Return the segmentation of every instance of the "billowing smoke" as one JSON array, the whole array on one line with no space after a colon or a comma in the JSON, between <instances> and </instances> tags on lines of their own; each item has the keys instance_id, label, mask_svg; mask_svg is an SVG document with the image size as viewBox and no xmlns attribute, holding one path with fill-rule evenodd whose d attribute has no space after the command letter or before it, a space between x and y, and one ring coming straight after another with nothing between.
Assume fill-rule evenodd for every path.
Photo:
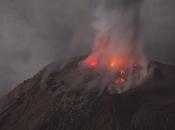
<instances>
[{"instance_id":1,"label":"billowing smoke","mask_svg":"<svg viewBox=\"0 0 175 130\"><path fill-rule=\"evenodd\" d=\"M91 53L85 61L85 64L98 68L107 68L112 69L107 72L107 74L103 74L108 80L110 80L117 74L122 76L115 76L118 78L115 81L117 85L121 85L123 82L123 87L118 87L120 92L128 90L130 87L142 82L145 77L145 74L147 70L147 66L145 58L142 51L139 34L140 34L140 15L141 1L135 1L131 2L126 0L124 1L126 2L118 0L118 7L113 9L109 9L105 6L109 4L100 5L95 12L95 19L94 26L96 33L96 37L94 43L94 47ZM137 67L136 73L134 72ZM106 84L102 86L106 86ZM137 79L136 77L137 74Z\"/></svg>"},{"instance_id":2,"label":"billowing smoke","mask_svg":"<svg viewBox=\"0 0 175 130\"><path fill-rule=\"evenodd\" d=\"M94 46L93 45L92 51L84 61L80 65L80 70L84 75L75 75L75 77L80 77L76 80L74 80L74 83L71 83L71 87L65 91L73 90L77 90L77 86L82 86L80 85L89 74L89 72L85 70L90 69L97 71L100 74L101 80L100 82L97 75L95 78L93 83L101 83L95 86L91 84L91 86L86 87L87 91L89 88L94 89L99 89L101 94L105 88L112 90L116 88L118 93L124 92L134 86L135 87L141 83L146 77L147 66L145 58L142 52L139 35L140 31L140 11L141 5L140 1L136 1L132 2L126 1L125 2L118 0L117 7L109 9L108 1L100 1L94 11L94 15L92 23L93 27L95 31L95 37L93 42ZM64 67L63 61L60 63L56 63L53 65L51 65L45 73L41 83L44 83L52 73L60 72Z\"/></svg>"},{"instance_id":3,"label":"billowing smoke","mask_svg":"<svg viewBox=\"0 0 175 130\"><path fill-rule=\"evenodd\" d=\"M100 0L76 0L72 1L68 0L5 0L1 0L0 3L0 73L1 78L0 81L0 95L10 89L14 87L22 81L30 77L49 63L56 60L65 59L71 56L83 55L89 52L92 46L95 33L92 24L94 17L90 14L94 14L94 9L92 13L92 8L95 8L103 2L105 6L104 14L108 15L109 14L114 15L114 21L119 13L115 15L114 12L124 12L120 14L126 16L121 16L123 20L118 20L127 24L128 20L134 15L139 16L134 13L139 13L140 17L136 17L132 24L131 28L138 26L139 34L135 33L136 40L140 37L140 42L132 42L132 44L140 43L143 44L145 53L149 59L153 59L168 63L175 64L174 49L174 43L175 39L174 32L175 28L174 7L174 0L153 0L155 1L145 0L141 1L137 0L110 0L106 1ZM122 34L126 33L122 31L119 36L124 37ZM121 26L119 30L127 26ZM137 18L138 18L142 21L138 22ZM126 32L130 36L131 33ZM133 11L135 10L142 10L140 11ZM103 13L96 13L98 15ZM141 31L139 30L141 25ZM126 10L128 11L121 11Z\"/></svg>"},{"instance_id":4,"label":"billowing smoke","mask_svg":"<svg viewBox=\"0 0 175 130\"><path fill-rule=\"evenodd\" d=\"M118 56L118 57L134 55L135 59L138 56L142 55L140 51L140 46L139 42L140 38L139 39L140 27L140 2L138 1L139 3L132 5L126 5L130 7L128 7L127 8L125 4L120 7L111 10L107 10L106 6L104 5L101 6L96 10L95 15L95 19L94 26L96 33L95 45L94 49L92 53L108 53L106 54L100 54L104 59L105 56L109 57L108 58L112 56ZM98 54L94 54L97 55L99 55Z\"/></svg>"}]
</instances>

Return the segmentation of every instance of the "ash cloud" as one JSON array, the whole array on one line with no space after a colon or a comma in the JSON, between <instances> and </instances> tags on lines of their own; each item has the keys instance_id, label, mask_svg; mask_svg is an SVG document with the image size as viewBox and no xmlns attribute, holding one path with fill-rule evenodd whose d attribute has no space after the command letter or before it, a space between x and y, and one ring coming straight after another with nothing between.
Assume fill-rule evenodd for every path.
<instances>
[{"instance_id":1,"label":"ash cloud","mask_svg":"<svg viewBox=\"0 0 175 130\"><path fill-rule=\"evenodd\" d=\"M0 73L1 77L0 82L0 95L6 92L11 89L24 80L30 77L36 73L45 66L51 62L58 60L62 60L67 58L71 56L82 55L89 50L93 33L90 22L91 19L90 16L89 0L77 0L73 1L65 0L57 0L59 1L51 0L1 0L0 3L0 69Z\"/></svg>"},{"instance_id":2,"label":"ash cloud","mask_svg":"<svg viewBox=\"0 0 175 130\"><path fill-rule=\"evenodd\" d=\"M140 40L145 54L149 60L157 60L164 63L175 65L175 55L174 51L175 45L174 43L175 39L175 31L174 33L175 27L175 1L171 0L152 0L154 1L146 0L120 0L116 1L114 0L111 0L107 1L108 8L109 10L118 8L122 8L126 10L131 7L139 7L140 12L138 12L139 20L136 17L135 26L139 26L139 33L138 35ZM137 5L140 4L140 7Z\"/></svg>"},{"instance_id":3,"label":"ash cloud","mask_svg":"<svg viewBox=\"0 0 175 130\"><path fill-rule=\"evenodd\" d=\"M94 42L95 46L92 52L89 56L85 61L85 63L88 63L95 59L99 61L97 67L108 68L112 61L115 67L115 71L110 71L104 76L104 80L107 80L108 84L112 77L116 74L116 70L120 71L123 69L124 71L128 70L127 75L127 82L123 85L122 90L118 90L119 93L125 91L129 89L133 86L142 82L145 77L146 68L147 64L144 56L141 49L140 40L140 24L141 2L143 1L137 0L136 1L120 0L116 1L112 0L109 1L107 0L99 4L95 11L95 17L94 28L96 32L96 37ZM135 64L138 64L143 69L138 70L138 78L133 78L135 74L132 73ZM107 87L107 84L102 85ZM110 77L108 73L112 74ZM115 84L120 86L122 84ZM119 88L121 87L116 87Z\"/></svg>"},{"instance_id":4,"label":"ash cloud","mask_svg":"<svg viewBox=\"0 0 175 130\"><path fill-rule=\"evenodd\" d=\"M30 77L49 63L55 60L65 59L71 56L81 55L89 52L92 47L95 32L92 26L93 15L92 8L97 8L95 7L104 0L76 0L72 1L68 0L7 0L1 0L0 3L0 71L1 80L0 78L0 95L5 93L12 88L21 82L21 81ZM174 48L175 34L174 32L175 28L175 8L174 10L175 0L156 0L152 1L148 0L143 0L142 3L140 15L141 31L139 31L139 36L145 52L149 59L155 59L165 63L175 64ZM108 0L107 4L108 10L112 10L118 8L128 9L129 5L135 6L140 0L131 1L133 0ZM137 27L137 22L135 22L135 23Z\"/></svg>"},{"instance_id":5,"label":"ash cloud","mask_svg":"<svg viewBox=\"0 0 175 130\"><path fill-rule=\"evenodd\" d=\"M142 26L143 30L142 39L145 52L149 58L155 60L157 60L161 62L170 64L175 65L175 52L174 54L175 46L175 1L173 0L156 0L152 1L146 0L143 3L142 11L141 12Z\"/></svg>"}]
</instances>

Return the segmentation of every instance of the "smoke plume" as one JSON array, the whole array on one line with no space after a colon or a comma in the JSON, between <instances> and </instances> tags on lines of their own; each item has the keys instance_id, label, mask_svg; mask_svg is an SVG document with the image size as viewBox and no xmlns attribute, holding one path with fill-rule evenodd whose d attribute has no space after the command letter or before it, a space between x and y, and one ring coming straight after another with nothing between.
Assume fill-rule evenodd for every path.
<instances>
[{"instance_id":1,"label":"smoke plume","mask_svg":"<svg viewBox=\"0 0 175 130\"><path fill-rule=\"evenodd\" d=\"M99 5L105 5L105 10L104 14L97 11L96 16L102 15L112 20L114 15L114 22L120 13L114 13L118 10L117 12L123 12L121 15L125 15L121 21L120 18L117 22L122 22L126 25L128 21L133 15L138 16L131 12L139 12L133 10L140 10L140 22L138 22L137 17L129 25L130 28L137 27L139 23L139 33L134 33L140 36L139 42L131 42L135 44L138 43L144 47L144 51L148 59L158 60L165 63L175 64L174 49L174 45L175 15L174 0L153 0L155 1L145 0L141 1L137 0L110 0L106 1L100 0L76 0L72 1L68 0L14 0L1 0L0 3L0 73L1 78L0 81L0 95L5 93L24 80L30 77L49 63L56 60L65 59L71 56L83 55L87 53L91 50L94 38L96 33L94 29L92 25L94 18L94 9ZM127 33L129 35L133 33L125 32L124 33L122 28L128 28L127 26L118 26L120 30L119 37L127 37L121 34ZM113 22L109 24L117 25ZM141 7L137 5L141 3ZM102 24L97 26L103 26ZM112 29L112 31L116 29Z\"/></svg>"},{"instance_id":2,"label":"smoke plume","mask_svg":"<svg viewBox=\"0 0 175 130\"><path fill-rule=\"evenodd\" d=\"M131 85L136 84L141 82L145 76L146 68L147 67L145 59L141 49L140 40L139 33L140 35L140 15L141 1L135 1L131 2L126 0L122 1L118 0L116 4L114 4L118 6L115 8L110 8L109 10L110 3L112 6L114 1L104 1L104 4L103 4L98 7L97 8L95 12L95 19L96 19L93 25L96 32L96 37L94 43L94 48L92 52L89 56L85 61L86 64L93 66L104 66L108 67L108 66L113 69L111 76L109 74L105 74L107 75L105 79L108 78L110 81L117 72L115 71L123 71L127 73L127 81L124 88L126 89L122 91L128 90ZM139 77L136 78L138 79L133 79L134 76L133 71L133 67L138 65L142 68L139 73ZM117 79L116 83L117 82L124 82L125 78L121 78L123 79ZM107 84L106 84L102 86L107 86ZM121 90L118 91L121 92Z\"/></svg>"}]
</instances>

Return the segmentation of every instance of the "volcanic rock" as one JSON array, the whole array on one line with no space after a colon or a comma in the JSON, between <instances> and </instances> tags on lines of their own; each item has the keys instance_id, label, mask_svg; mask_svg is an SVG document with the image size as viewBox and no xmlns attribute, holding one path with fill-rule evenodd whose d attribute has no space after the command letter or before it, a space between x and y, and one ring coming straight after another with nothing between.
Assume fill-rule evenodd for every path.
<instances>
[{"instance_id":1,"label":"volcanic rock","mask_svg":"<svg viewBox=\"0 0 175 130\"><path fill-rule=\"evenodd\" d=\"M82 58L71 59L73 60L63 66L56 66L60 68L55 71L50 64L32 78L25 81L5 96L0 99L0 130L174 130L175 128L175 67L157 62L152 62L149 66L149 68L153 68L152 76L139 86L120 94L116 93L109 93L105 85L99 93L99 88L104 84L101 84L101 76L94 70L87 69L85 73L79 70L79 65Z\"/></svg>"}]
</instances>

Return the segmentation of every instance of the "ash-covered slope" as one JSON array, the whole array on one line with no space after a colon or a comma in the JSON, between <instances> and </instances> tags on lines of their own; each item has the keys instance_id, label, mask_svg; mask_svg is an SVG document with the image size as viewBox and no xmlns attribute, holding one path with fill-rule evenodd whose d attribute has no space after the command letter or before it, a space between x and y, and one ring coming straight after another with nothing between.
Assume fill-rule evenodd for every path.
<instances>
[{"instance_id":1,"label":"ash-covered slope","mask_svg":"<svg viewBox=\"0 0 175 130\"><path fill-rule=\"evenodd\" d=\"M0 130L174 130L175 128L175 67L154 62L149 66L155 66L152 76L150 78L137 88L131 89L121 94L113 93L108 93L107 86L103 86L100 75L94 70L88 70L82 73L78 68L80 59L74 59L57 71L48 74L48 70L51 65L45 68L31 79L25 81L7 95L0 99ZM99 91L99 90L102 85L103 89Z\"/></svg>"}]
</instances>

